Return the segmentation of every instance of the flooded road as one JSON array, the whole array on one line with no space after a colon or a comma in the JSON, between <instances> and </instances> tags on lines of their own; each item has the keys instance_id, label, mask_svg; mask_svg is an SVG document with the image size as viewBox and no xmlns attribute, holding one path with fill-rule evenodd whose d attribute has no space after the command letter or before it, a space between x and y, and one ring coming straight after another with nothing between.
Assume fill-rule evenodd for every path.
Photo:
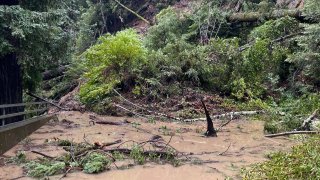
<instances>
[{"instance_id":1,"label":"flooded road","mask_svg":"<svg viewBox=\"0 0 320 180\"><path fill-rule=\"evenodd\" d=\"M206 138L202 136L206 126L205 122L197 122L190 124L175 122L149 122L140 119L121 117L99 117L106 120L119 121L129 120L132 123L122 126L100 125L94 125L90 124L89 113L71 112L59 112L59 122L51 122L39 129L4 155L6 157L13 156L19 151L25 151L28 159L35 159L42 156L29 152L33 150L44 153L51 156L58 156L66 152L62 148L44 142L52 141L55 139L64 139L71 140L75 142L83 142L85 140L90 143L99 142L111 142L120 139L124 141L133 140L139 142L145 141L156 135L160 135L167 143L171 138L170 145L180 152L189 153L193 154L194 159L188 162L183 162L181 166L177 167L170 165L161 165L153 163L148 163L144 165L137 165L128 169L119 170L115 166L111 166L111 169L102 173L94 175L86 174L82 172L73 172L68 174L64 179L72 179L76 180L83 179L109 179L120 180L128 179L132 180L151 179L156 180L164 179L168 180L179 179L187 180L202 179L224 179L228 177L235 179L241 179L240 172L241 168L246 167L253 163L260 162L266 160L265 155L270 152L281 150L289 150L291 146L295 144L295 141L285 138L278 138L268 139L263 136L263 122L257 121L247 121L243 119L234 120L219 132L217 137ZM25 176L22 168L16 165L6 165L0 162L0 179L11 179L21 177L18 179L32 179ZM49 178L52 179L60 179L62 175L57 175ZM222 122L219 120L214 122L217 128Z\"/></svg>"}]
</instances>

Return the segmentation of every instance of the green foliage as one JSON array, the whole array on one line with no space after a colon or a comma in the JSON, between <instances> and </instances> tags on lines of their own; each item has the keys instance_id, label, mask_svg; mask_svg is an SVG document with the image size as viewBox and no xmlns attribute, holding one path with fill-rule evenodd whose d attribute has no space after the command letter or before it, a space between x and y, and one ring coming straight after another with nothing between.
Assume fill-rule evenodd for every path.
<instances>
[{"instance_id":1,"label":"green foliage","mask_svg":"<svg viewBox=\"0 0 320 180\"><path fill-rule=\"evenodd\" d=\"M190 16L192 23L189 28L190 28L189 32L186 36L192 39L197 38L201 44L207 44L209 41L211 39L224 36L228 36L230 28L226 18L230 14L229 10L223 10L221 7L225 4L230 3L229 1L213 0L208 1L203 1L197 6L193 7L193 12Z\"/></svg>"},{"instance_id":2,"label":"green foliage","mask_svg":"<svg viewBox=\"0 0 320 180\"><path fill-rule=\"evenodd\" d=\"M284 17L275 20L271 20L266 22L262 25L257 27L253 30L250 33L249 37L249 41L251 41L257 38L264 39L268 39L273 40L279 38L279 37L294 33L295 33L300 30L299 23L299 22L293 18L289 17Z\"/></svg>"},{"instance_id":3,"label":"green foliage","mask_svg":"<svg viewBox=\"0 0 320 180\"><path fill-rule=\"evenodd\" d=\"M219 56L227 60L221 62L227 65L229 74L227 82L231 82L228 85L232 95L238 99L243 99L244 97L255 98L260 98L270 94L276 93L280 77L283 79L289 74L284 75L288 70L284 68L285 61L290 53L289 48L290 44L286 46L276 44L272 41L287 34L295 33L298 29L297 21L291 18L286 17L275 20L268 21L262 25L256 28L250 33L249 38L251 40L255 39L252 43L245 45L248 46L239 56L239 53L231 53L231 56ZM227 53L226 49L222 49L221 54ZM223 45L222 41L222 46L227 46L227 44Z\"/></svg>"},{"instance_id":4,"label":"green foliage","mask_svg":"<svg viewBox=\"0 0 320 180\"><path fill-rule=\"evenodd\" d=\"M112 153L113 158L117 159L115 160L120 160L120 161L125 159L125 155L119 152L120 151L116 151Z\"/></svg>"},{"instance_id":5,"label":"green foliage","mask_svg":"<svg viewBox=\"0 0 320 180\"><path fill-rule=\"evenodd\" d=\"M71 9L66 9L65 5L60 5L52 7L45 1L29 7L30 4L24 4L23 8L19 6L8 6L10 7L0 6L0 51L0 55L2 56L9 53L15 53L18 55L19 61L23 71L24 86L30 90L35 90L37 83L42 80L40 72L49 68L55 67L70 60L70 53L71 51L70 46L72 34L68 32L73 30L74 19L69 16L72 12L77 13ZM41 12L30 10L41 10ZM40 6L47 7L44 9ZM34 7L39 6L39 9Z\"/></svg>"},{"instance_id":6,"label":"green foliage","mask_svg":"<svg viewBox=\"0 0 320 180\"><path fill-rule=\"evenodd\" d=\"M231 93L232 91L231 95L240 100L244 98L246 95L249 96L252 94L249 92L248 91L246 84L243 78L238 79L240 80L234 80L231 85Z\"/></svg>"},{"instance_id":7,"label":"green foliage","mask_svg":"<svg viewBox=\"0 0 320 180\"><path fill-rule=\"evenodd\" d=\"M303 12L306 17L312 20L319 22L320 20L320 2L316 0L306 0L306 3L305 1Z\"/></svg>"},{"instance_id":8,"label":"green foliage","mask_svg":"<svg viewBox=\"0 0 320 180\"><path fill-rule=\"evenodd\" d=\"M57 145L60 146L71 146L73 143L71 141L67 140L58 140L58 141Z\"/></svg>"},{"instance_id":9,"label":"green foliage","mask_svg":"<svg viewBox=\"0 0 320 180\"><path fill-rule=\"evenodd\" d=\"M83 167L83 171L86 173L90 173L89 174L102 172L105 168L107 166L112 162L103 154L95 153L96 152L92 153L91 153L85 157L84 157L80 163Z\"/></svg>"},{"instance_id":10,"label":"green foliage","mask_svg":"<svg viewBox=\"0 0 320 180\"><path fill-rule=\"evenodd\" d=\"M247 168L243 173L243 179L253 180L254 179L268 179L272 180L283 179L305 179L306 177L309 179L317 179L320 175L320 170L319 157L320 152L319 137L315 137L308 140L301 145L298 145L292 148L292 151L287 153L285 152L280 152L269 155L270 160L265 162L254 165L250 168Z\"/></svg>"},{"instance_id":11,"label":"green foliage","mask_svg":"<svg viewBox=\"0 0 320 180\"><path fill-rule=\"evenodd\" d=\"M6 159L6 163L12 164L10 163L18 164L25 163L26 161L26 157L25 152L21 151L19 151L16 155L12 157L7 160Z\"/></svg>"},{"instance_id":12,"label":"green foliage","mask_svg":"<svg viewBox=\"0 0 320 180\"><path fill-rule=\"evenodd\" d=\"M78 55L82 53L93 44L95 43L97 38L108 32L111 33L115 33L119 31L125 27L137 18L130 12L121 6L115 1L85 1L85 3L82 3L81 14L80 20L78 22L79 32L76 39L76 51ZM126 0L122 0L121 3L130 9L136 12L142 16L145 11L146 7L151 6L155 9L152 10L156 13L162 9L177 1L175 0L168 0L150 1Z\"/></svg>"},{"instance_id":13,"label":"green foliage","mask_svg":"<svg viewBox=\"0 0 320 180\"><path fill-rule=\"evenodd\" d=\"M211 77L214 77L214 70L208 59L208 47L204 46L191 44L188 40L188 20L184 17L179 21L180 15L170 8L162 11L158 16L158 23L150 29L144 41L149 50L148 57L149 61L143 69L141 73L140 89L142 93L152 97L152 99L156 99L160 95L170 96L180 94L182 86L196 86L208 88L213 88L214 84L211 83Z\"/></svg>"},{"instance_id":14,"label":"green foliage","mask_svg":"<svg viewBox=\"0 0 320 180\"><path fill-rule=\"evenodd\" d=\"M289 57L288 62L294 65L295 69L294 75L291 80L291 82L296 92L304 93L302 88L298 85L305 87L309 86L314 87L320 87L320 78L319 80L320 74L320 51L318 45L320 41L320 24L316 24L312 25L305 25L305 31L306 35L304 36L297 37L298 44L302 51L295 52L292 56Z\"/></svg>"},{"instance_id":15,"label":"green foliage","mask_svg":"<svg viewBox=\"0 0 320 180\"><path fill-rule=\"evenodd\" d=\"M83 53L86 49L90 47L96 40L96 36L98 19L99 15L99 9L98 5L93 4L91 1L86 1L86 5L82 10L82 12L78 22L79 29L76 40L75 44L76 46L76 53L79 54Z\"/></svg>"},{"instance_id":16,"label":"green foliage","mask_svg":"<svg viewBox=\"0 0 320 180\"><path fill-rule=\"evenodd\" d=\"M47 176L51 176L57 174L59 174L63 172L65 168L65 163L63 162L46 162L48 161L43 162L39 163L41 162L30 161L32 162L28 162L24 167L27 169L27 175L33 177L39 178Z\"/></svg>"},{"instance_id":17,"label":"green foliage","mask_svg":"<svg viewBox=\"0 0 320 180\"><path fill-rule=\"evenodd\" d=\"M210 41L209 46L209 54L208 59L211 66L207 66L208 72L207 77L210 83L217 90L224 92L230 92L232 87L232 83L235 84L237 80L240 76L238 72L242 62L241 55L239 51L239 43L240 39L236 38L232 38L228 39L217 38Z\"/></svg>"},{"instance_id":18,"label":"green foliage","mask_svg":"<svg viewBox=\"0 0 320 180\"><path fill-rule=\"evenodd\" d=\"M99 42L86 51L85 54L86 61L85 62L86 72L83 76L87 79L86 83L81 86L80 93L80 99L83 103L88 104L92 104L98 100L103 100L110 91L127 77L129 77L133 74L133 70L138 67L145 62L145 50L140 39L135 31L131 29L129 29L119 32L115 35L106 34L106 35L99 38Z\"/></svg>"},{"instance_id":19,"label":"green foliage","mask_svg":"<svg viewBox=\"0 0 320 180\"><path fill-rule=\"evenodd\" d=\"M296 115L310 115L312 112L320 107L320 94L318 93L310 93L312 94L307 94L303 95L299 98L298 99L291 96L289 96L282 101L281 100L280 107L283 107L283 110L286 111L291 111L291 114Z\"/></svg>"},{"instance_id":20,"label":"green foliage","mask_svg":"<svg viewBox=\"0 0 320 180\"><path fill-rule=\"evenodd\" d=\"M140 146L136 145L137 146L133 146L131 152L130 151L130 156L135 162L136 163L141 165L145 163L146 159L146 158L143 153L143 149Z\"/></svg>"},{"instance_id":21,"label":"green foliage","mask_svg":"<svg viewBox=\"0 0 320 180\"><path fill-rule=\"evenodd\" d=\"M160 12L157 18L157 24L150 28L147 35L144 40L145 44L150 50L147 58L150 60L142 72L142 77L148 76L146 80L144 77L145 82L141 82L141 89L143 93L157 97L160 92L167 96L179 94L182 86L194 86L214 90L221 90L224 85L222 80L220 79L225 78L225 65L214 64L214 61L219 61L220 59L216 58L214 52L209 51L216 51L214 43L207 45L196 45L192 43L193 38L197 36L199 29L190 26L199 27L190 15L183 16L176 12L171 7Z\"/></svg>"},{"instance_id":22,"label":"green foliage","mask_svg":"<svg viewBox=\"0 0 320 180\"><path fill-rule=\"evenodd\" d=\"M144 42L145 42L146 47L153 50L157 50L163 48L168 44L172 44L179 40L186 31L188 28L188 23L186 19L180 14L179 14L171 8L170 7L168 8L163 10L156 16L157 24L153 26L149 29Z\"/></svg>"},{"instance_id":23,"label":"green foliage","mask_svg":"<svg viewBox=\"0 0 320 180\"><path fill-rule=\"evenodd\" d=\"M273 105L268 108L268 114L261 116L261 119L266 121L265 127L265 131L269 133L276 133L286 131L291 131L301 126L302 122L313 113L314 110L319 109L320 105L320 97L319 93L314 93L312 94L306 94L300 97L301 98L296 98L291 96L285 97L277 104L279 105Z\"/></svg>"}]
</instances>

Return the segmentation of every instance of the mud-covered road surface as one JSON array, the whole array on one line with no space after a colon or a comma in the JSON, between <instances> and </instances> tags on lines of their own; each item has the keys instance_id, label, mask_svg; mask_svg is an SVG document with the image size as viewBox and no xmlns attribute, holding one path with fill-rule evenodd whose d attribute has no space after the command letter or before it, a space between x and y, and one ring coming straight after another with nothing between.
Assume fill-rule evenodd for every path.
<instances>
[{"instance_id":1,"label":"mud-covered road surface","mask_svg":"<svg viewBox=\"0 0 320 180\"><path fill-rule=\"evenodd\" d=\"M113 166L108 170L102 173L94 175L86 174L80 171L70 173L63 179L67 179L82 180L80 179L136 180L147 179L158 180L162 179L171 180L183 179L184 180L207 179L224 179L228 177L235 179L241 179L241 168L247 167L251 164L266 160L266 155L270 152L282 150L283 151L289 150L295 142L287 138L278 138L268 139L263 136L263 122L257 121L249 121L245 119L240 119L234 120L219 132L217 137L205 138L202 134L205 130L206 125L205 122L197 122L190 124L178 122L148 122L145 120L122 117L99 117L106 120L119 121L129 120L132 123L121 126L101 125L98 124L94 125L90 124L89 113L71 112L61 112L58 114L59 122L50 122L39 129L5 154L0 162L0 179L33 179L26 176L23 168L17 165L5 164L3 159L14 155L19 151L25 151L28 159L35 159L42 156L30 152L33 150L44 153L51 156L58 156L66 152L62 148L46 142L58 139L64 139L71 140L75 142L83 142L85 137L86 141L90 143L99 142L111 142L119 139L123 141L133 140L140 142L145 141L156 135L162 136L164 140L168 142L173 135L169 144L180 152L192 153L200 160L184 163L178 167L174 167L168 164L162 165L152 163L148 163L144 165L136 165L128 169L120 170ZM48 178L53 179L60 179L62 175L58 175ZM216 120L214 125L218 126L223 122Z\"/></svg>"}]
</instances>

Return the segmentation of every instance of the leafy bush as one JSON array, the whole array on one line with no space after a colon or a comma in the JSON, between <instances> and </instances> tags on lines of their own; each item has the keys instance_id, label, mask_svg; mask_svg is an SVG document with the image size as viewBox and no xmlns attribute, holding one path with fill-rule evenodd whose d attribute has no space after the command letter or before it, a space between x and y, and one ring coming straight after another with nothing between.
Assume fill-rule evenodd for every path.
<instances>
[{"instance_id":1,"label":"leafy bush","mask_svg":"<svg viewBox=\"0 0 320 180\"><path fill-rule=\"evenodd\" d=\"M229 11L221 8L221 6L227 5L230 1L212 0L206 0L199 3L195 3L192 13L189 18L192 22L189 28L189 32L186 35L189 39L196 40L202 44L207 44L211 38L212 39L219 37L227 37L230 32L230 25L227 21L227 16L229 15Z\"/></svg>"},{"instance_id":2,"label":"leafy bush","mask_svg":"<svg viewBox=\"0 0 320 180\"><path fill-rule=\"evenodd\" d=\"M26 161L26 155L24 151L19 151L15 156L10 158L7 160L6 159L6 163L11 163L18 164L25 163Z\"/></svg>"},{"instance_id":3,"label":"leafy bush","mask_svg":"<svg viewBox=\"0 0 320 180\"><path fill-rule=\"evenodd\" d=\"M268 39L273 40L285 35L292 34L298 32L300 28L299 26L299 22L293 18L291 17L285 17L274 20L270 20L266 22L262 25L257 27L253 30L250 33L249 37L249 41L251 41L257 38L264 39Z\"/></svg>"},{"instance_id":4,"label":"leafy bush","mask_svg":"<svg viewBox=\"0 0 320 180\"><path fill-rule=\"evenodd\" d=\"M81 87L79 95L82 102L86 104L92 104L97 101L103 99L114 87L118 85L128 77L132 75L134 70L139 66L145 62L145 56L146 52L138 35L133 29L128 29L123 31L119 32L115 35L107 34L99 38L99 42L86 51L85 54L86 61L85 62L86 72L84 75L87 81Z\"/></svg>"},{"instance_id":5,"label":"leafy bush","mask_svg":"<svg viewBox=\"0 0 320 180\"><path fill-rule=\"evenodd\" d=\"M320 163L319 165L320 157L320 145L319 143L320 139L318 136L308 140L301 145L293 147L291 152L280 152L269 155L270 160L265 162L254 165L250 168L244 170L243 175L243 179L268 179L272 180L283 179L318 179L320 176Z\"/></svg>"},{"instance_id":6,"label":"leafy bush","mask_svg":"<svg viewBox=\"0 0 320 180\"><path fill-rule=\"evenodd\" d=\"M244 48L244 51L240 53L237 44L233 43L234 50L230 53L224 48L220 48L220 59L226 59L224 60L219 60L228 67L229 80L227 82L232 95L238 99L243 99L244 97L255 98L262 98L266 95L274 94L277 90L278 84L280 80L285 80L288 75L288 67L285 66L285 61L290 53L290 44L285 46L276 44L272 40L297 31L298 25L298 21L287 17L276 20L271 20L258 27L251 31L248 38L251 43L247 44L239 49ZM228 47L226 43L220 41L220 47Z\"/></svg>"},{"instance_id":7,"label":"leafy bush","mask_svg":"<svg viewBox=\"0 0 320 180\"><path fill-rule=\"evenodd\" d=\"M24 165L24 167L28 170L27 171L28 176L40 178L40 177L51 176L53 175L62 173L65 168L65 163L63 162L40 162L42 163L38 162L32 161Z\"/></svg>"},{"instance_id":8,"label":"leafy bush","mask_svg":"<svg viewBox=\"0 0 320 180\"><path fill-rule=\"evenodd\" d=\"M133 146L131 152L130 151L130 156L136 163L141 165L145 163L146 159L146 158L143 153L143 149L140 146L136 145L137 146Z\"/></svg>"},{"instance_id":9,"label":"leafy bush","mask_svg":"<svg viewBox=\"0 0 320 180\"><path fill-rule=\"evenodd\" d=\"M298 42L299 47L301 50L296 52L291 56L289 57L288 62L292 64L295 70L292 74L292 80L291 84L297 88L292 89L303 94L303 89L308 86L320 88L320 51L319 47L320 37L320 24L315 24L313 25L305 25L305 33L308 34L304 36L300 36L296 38ZM309 92L313 88L309 88Z\"/></svg>"},{"instance_id":10,"label":"leafy bush","mask_svg":"<svg viewBox=\"0 0 320 180\"><path fill-rule=\"evenodd\" d=\"M304 15L309 19L310 19L315 21L320 20L320 2L316 0L307 0L305 4L305 6L303 10Z\"/></svg>"},{"instance_id":11,"label":"leafy bush","mask_svg":"<svg viewBox=\"0 0 320 180\"><path fill-rule=\"evenodd\" d=\"M180 16L177 12L173 10L174 9L170 7L168 8L163 10L156 16L157 24L151 27L150 28L145 38L145 44L149 49L156 50L163 48L164 48L167 44L177 42L175 41L183 37L181 36L186 33L189 25L187 19Z\"/></svg>"},{"instance_id":12,"label":"leafy bush","mask_svg":"<svg viewBox=\"0 0 320 180\"><path fill-rule=\"evenodd\" d=\"M265 120L266 123L264 128L266 132L271 133L276 133L284 131L291 131L301 126L303 121L312 114L314 110L318 109L320 106L320 93L314 93L312 94L307 94L302 96L298 98L291 96L285 97L276 105L271 106L268 110L268 114L261 116L261 120Z\"/></svg>"},{"instance_id":13,"label":"leafy bush","mask_svg":"<svg viewBox=\"0 0 320 180\"><path fill-rule=\"evenodd\" d=\"M195 45L189 42L187 37L189 22L187 17L180 17L178 13L169 8L168 9L161 11L157 18L158 22L156 26L151 27L144 41L149 50L148 57L149 61L143 69L141 73L141 80L139 86L143 94L147 94L154 97L159 96L160 92L165 95L179 94L182 86L194 86L210 88L214 87L212 83L210 83L212 77L214 77L214 69L209 60L208 59L208 47L199 45ZM173 87L172 84L176 84Z\"/></svg>"},{"instance_id":14,"label":"leafy bush","mask_svg":"<svg viewBox=\"0 0 320 180\"><path fill-rule=\"evenodd\" d=\"M84 158L82 160L80 163L83 167L83 171L86 173L90 173L89 174L102 172L102 171L106 169L104 168L112 162L105 156L105 155L97 153L93 152L95 153L91 153Z\"/></svg>"}]
</instances>

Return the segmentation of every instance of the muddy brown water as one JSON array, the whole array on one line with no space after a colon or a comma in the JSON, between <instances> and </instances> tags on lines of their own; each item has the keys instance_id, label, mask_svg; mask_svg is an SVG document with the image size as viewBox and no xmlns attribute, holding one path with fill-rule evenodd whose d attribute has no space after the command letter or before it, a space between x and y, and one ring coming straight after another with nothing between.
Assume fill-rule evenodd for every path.
<instances>
[{"instance_id":1,"label":"muddy brown water","mask_svg":"<svg viewBox=\"0 0 320 180\"><path fill-rule=\"evenodd\" d=\"M51 156L57 156L66 152L61 148L44 142L47 140L51 141L58 138L72 140L76 142L83 142L84 135L88 143L101 142L111 142L120 139L124 141L133 140L140 142L148 140L154 135L161 135L164 140L168 142L173 134L173 136L169 144L181 152L190 152L194 153L193 157L197 157L203 163L190 162L178 167L174 167L168 164L164 165L149 163L123 170L119 170L114 167L110 170L99 174L93 175L86 174L82 172L73 172L68 174L64 179L76 180L83 179L140 180L147 179L160 180L164 179L168 180L179 179L187 180L204 179L224 179L228 177L235 179L241 179L240 172L241 168L247 167L251 164L259 162L265 161L267 153L280 150L285 151L297 142L287 138L278 138L268 139L263 136L263 122L257 121L248 121L244 119L235 120L222 129L217 138L204 138L200 132L205 130L206 125L205 122L199 122L188 124L177 122L163 122L149 123L144 120L122 117L101 117L107 120L118 121L128 120L131 122L136 122L136 126L129 124L124 126L94 125L89 124L89 113L71 112L59 112L59 123L49 123L36 131L23 141L6 153L4 157L14 156L19 151L25 151L28 159L35 159L41 156L30 152L33 150L47 154ZM6 165L0 161L0 179L13 179L19 177L19 179L32 179L25 176L22 167L15 165ZM50 179L60 179L61 175L50 177ZM218 126L221 122L215 120L215 125Z\"/></svg>"}]
</instances>

